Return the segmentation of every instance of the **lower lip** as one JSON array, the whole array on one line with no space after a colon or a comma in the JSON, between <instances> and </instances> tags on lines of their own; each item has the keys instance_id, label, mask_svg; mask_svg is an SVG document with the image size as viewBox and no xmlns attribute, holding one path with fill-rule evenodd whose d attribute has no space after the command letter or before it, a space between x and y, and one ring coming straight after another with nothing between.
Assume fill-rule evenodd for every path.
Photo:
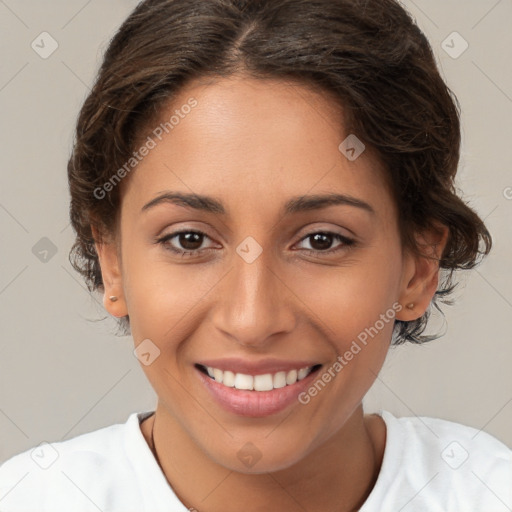
<instances>
[{"instance_id":1,"label":"lower lip","mask_svg":"<svg viewBox=\"0 0 512 512\"><path fill-rule=\"evenodd\" d=\"M260 391L238 390L235 388L225 386L206 375L200 370L195 368L201 380L213 398L221 407L230 412L241 416L256 417L264 417L282 411L293 403L298 403L298 395L305 390L318 372L318 370L311 373L303 379L285 387L266 391Z\"/></svg>"}]
</instances>

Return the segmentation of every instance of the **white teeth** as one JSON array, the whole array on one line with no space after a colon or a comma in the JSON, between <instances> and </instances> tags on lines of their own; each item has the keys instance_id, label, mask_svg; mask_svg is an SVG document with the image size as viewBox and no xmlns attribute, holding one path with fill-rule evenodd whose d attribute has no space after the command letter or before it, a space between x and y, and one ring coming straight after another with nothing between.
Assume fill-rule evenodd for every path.
<instances>
[{"instance_id":1,"label":"white teeth","mask_svg":"<svg viewBox=\"0 0 512 512\"><path fill-rule=\"evenodd\" d=\"M301 368L303 369L299 369L297 378L299 379L297 380L301 380L306 377L309 373L309 369L307 368Z\"/></svg>"},{"instance_id":2,"label":"white teeth","mask_svg":"<svg viewBox=\"0 0 512 512\"><path fill-rule=\"evenodd\" d=\"M223 381L223 374L222 370L216 369L217 368L213 369L214 377L214 379L218 382L222 383Z\"/></svg>"},{"instance_id":3,"label":"white teeth","mask_svg":"<svg viewBox=\"0 0 512 512\"><path fill-rule=\"evenodd\" d=\"M273 387L276 388L281 388L286 386L286 372L282 371L275 374L273 380Z\"/></svg>"},{"instance_id":4,"label":"white teeth","mask_svg":"<svg viewBox=\"0 0 512 512\"><path fill-rule=\"evenodd\" d=\"M262 374L264 375L260 375L254 376L254 390L259 391L265 391L272 390L273 388L273 379L271 374Z\"/></svg>"},{"instance_id":5,"label":"white teeth","mask_svg":"<svg viewBox=\"0 0 512 512\"><path fill-rule=\"evenodd\" d=\"M298 373L297 370L292 370L290 371L289 371L286 377L286 384L290 385L291 384L295 383L297 381L297 377Z\"/></svg>"},{"instance_id":6,"label":"white teeth","mask_svg":"<svg viewBox=\"0 0 512 512\"><path fill-rule=\"evenodd\" d=\"M241 390L252 390L253 388L254 380L253 376L239 373L237 373L235 377L234 387Z\"/></svg>"},{"instance_id":7,"label":"white teeth","mask_svg":"<svg viewBox=\"0 0 512 512\"><path fill-rule=\"evenodd\" d=\"M229 370L225 371L216 368L206 367L208 375L216 381L228 387L232 387L243 390L268 391L285 387L305 378L311 371L313 367L307 367L296 370L284 371L280 371L274 374L264 374L255 376L239 373L235 373Z\"/></svg>"},{"instance_id":8,"label":"white teeth","mask_svg":"<svg viewBox=\"0 0 512 512\"><path fill-rule=\"evenodd\" d=\"M229 371L225 371L224 373L223 371L223 377L222 382L225 386L230 387L234 387L235 385L235 375L233 372Z\"/></svg>"}]
</instances>

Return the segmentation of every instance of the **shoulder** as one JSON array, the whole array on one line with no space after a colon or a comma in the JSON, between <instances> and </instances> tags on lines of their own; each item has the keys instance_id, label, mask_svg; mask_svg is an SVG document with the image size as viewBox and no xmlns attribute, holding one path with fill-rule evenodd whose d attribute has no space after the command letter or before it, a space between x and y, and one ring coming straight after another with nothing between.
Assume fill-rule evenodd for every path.
<instances>
[{"instance_id":1,"label":"shoulder","mask_svg":"<svg viewBox=\"0 0 512 512\"><path fill-rule=\"evenodd\" d=\"M394 506L403 506L410 499L412 510L435 510L450 511L467 510L487 512L511 510L512 504L512 450L499 440L482 430L451 421L424 416L404 417L397 418L389 412L383 410L381 414L386 424L387 436L383 464L373 494L386 496L389 503L394 500Z\"/></svg>"},{"instance_id":2,"label":"shoulder","mask_svg":"<svg viewBox=\"0 0 512 512\"><path fill-rule=\"evenodd\" d=\"M46 509L44 505L51 497L60 496L60 501L69 503L81 499L94 509L90 496L106 494L102 491L109 486L114 478L118 480L121 476L129 479L130 466L127 462L124 445L128 433L138 421L137 413L132 413L125 424L115 424L64 441L48 443L44 442L9 459L0 466L0 509L8 511L27 510L37 502L39 510ZM60 503L56 503L52 497L52 506L59 507ZM86 481L86 489L82 483ZM88 507L79 510L89 510Z\"/></svg>"},{"instance_id":3,"label":"shoulder","mask_svg":"<svg viewBox=\"0 0 512 512\"><path fill-rule=\"evenodd\" d=\"M500 469L512 476L512 450L501 441L482 430L455 422L437 418L422 416L396 418L389 413L384 412L390 425L394 425L397 434L410 446L415 446L418 451L426 456L436 453L438 460L431 457L426 457L427 460L431 459L437 463L440 459L445 465L454 470L468 464L468 467L491 468Z\"/></svg>"},{"instance_id":4,"label":"shoulder","mask_svg":"<svg viewBox=\"0 0 512 512\"><path fill-rule=\"evenodd\" d=\"M89 465L97 465L103 463L104 455L115 450L123 433L126 428L126 424L115 424L73 438L65 441L53 442L43 442L36 446L16 455L9 459L0 466L0 484L4 482L6 478L12 478L13 474L18 474L39 469L43 478L49 478L55 474L51 468L58 467L62 470L79 459Z\"/></svg>"}]
</instances>

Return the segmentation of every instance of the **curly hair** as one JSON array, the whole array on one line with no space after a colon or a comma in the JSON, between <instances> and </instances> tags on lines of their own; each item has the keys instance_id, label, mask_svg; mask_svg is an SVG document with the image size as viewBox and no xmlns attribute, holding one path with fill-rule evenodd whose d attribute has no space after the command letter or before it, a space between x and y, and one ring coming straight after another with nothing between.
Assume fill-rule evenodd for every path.
<instances>
[{"instance_id":1,"label":"curly hair","mask_svg":"<svg viewBox=\"0 0 512 512\"><path fill-rule=\"evenodd\" d=\"M71 264L85 279L90 292L104 288L92 227L104 234L115 233L120 208L121 187L104 187L109 179L131 156L143 130L188 82L199 77L228 77L241 71L252 77L291 80L312 86L337 98L344 109L342 123L371 149L385 170L399 214L399 228L403 246L427 258L414 234L442 225L449 228L447 243L438 263L443 278L426 313L415 321L395 321L394 344L406 342L421 343L438 337L423 334L433 305L441 312L436 300L446 303L454 288L454 270L473 268L491 249L492 239L482 220L457 194L455 180L460 154L460 108L455 96L442 79L429 43L408 12L395 0L178 0L147 0L138 4L110 41L92 89L79 112L73 148L67 167L71 197L70 216L76 238L70 253ZM124 317L119 323L129 334L129 317Z\"/></svg>"}]
</instances>

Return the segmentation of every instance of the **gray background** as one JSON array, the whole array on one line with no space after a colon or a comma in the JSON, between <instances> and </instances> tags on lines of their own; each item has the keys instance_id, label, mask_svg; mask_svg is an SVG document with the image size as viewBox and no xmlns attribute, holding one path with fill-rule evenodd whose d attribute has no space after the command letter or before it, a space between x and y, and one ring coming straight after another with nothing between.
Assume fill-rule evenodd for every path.
<instances>
[{"instance_id":1,"label":"gray background","mask_svg":"<svg viewBox=\"0 0 512 512\"><path fill-rule=\"evenodd\" d=\"M74 235L68 221L68 198L66 170L76 115L90 87L108 41L137 2L124 0L54 0L50 3L25 0L0 0L0 106L1 110L0 195L0 317L2 333L0 344L0 462L45 440L59 441L117 422L124 422L131 412L153 409L157 399L132 352L132 338L115 336L114 320L91 321L105 316L100 299L91 296L67 260ZM487 222L496 243L491 256L477 270L460 276L463 285L457 294L458 304L445 310L449 330L442 339L423 346L403 346L390 351L384 369L364 402L368 411L384 408L399 416L415 415L436 416L485 430L512 447L512 343L510 330L512 311L511 237L512 189L511 159L512 73L511 0L409 0L404 2L432 43L445 79L458 97L462 106L464 146L458 185L465 196ZM45 30L59 43L56 51L44 60L30 45ZM456 30L470 45L460 56L463 40L449 35Z\"/></svg>"}]
</instances>

